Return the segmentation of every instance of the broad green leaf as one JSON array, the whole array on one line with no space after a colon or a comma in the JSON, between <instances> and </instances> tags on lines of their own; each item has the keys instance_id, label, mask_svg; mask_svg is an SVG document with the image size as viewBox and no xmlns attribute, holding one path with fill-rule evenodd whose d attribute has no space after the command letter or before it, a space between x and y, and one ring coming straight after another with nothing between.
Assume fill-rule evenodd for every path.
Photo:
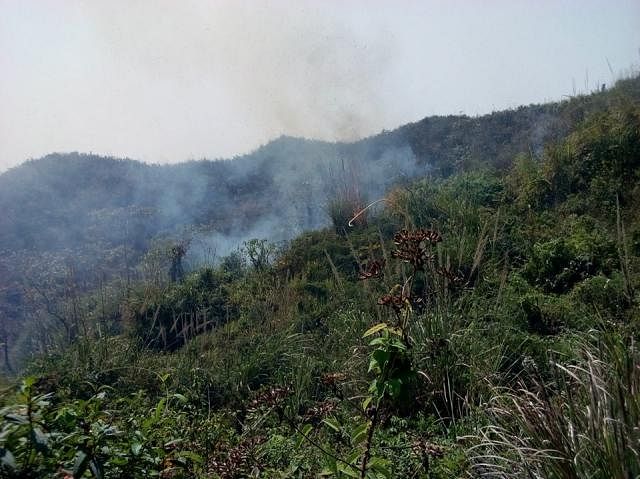
<instances>
[{"instance_id":1,"label":"broad green leaf","mask_svg":"<svg viewBox=\"0 0 640 479\"><path fill-rule=\"evenodd\" d=\"M369 467L374 471L380 475L384 476L386 478L392 478L393 476L390 470L388 469L389 461L379 457L372 457L369 462Z\"/></svg>"},{"instance_id":2,"label":"broad green leaf","mask_svg":"<svg viewBox=\"0 0 640 479\"><path fill-rule=\"evenodd\" d=\"M338 471L350 477L358 478L360 476L358 471L357 468L342 463L338 463L337 465Z\"/></svg>"},{"instance_id":3,"label":"broad green leaf","mask_svg":"<svg viewBox=\"0 0 640 479\"><path fill-rule=\"evenodd\" d=\"M383 370L390 358L391 354L390 352L382 349L376 349L372 354L372 360L376 361L380 370Z\"/></svg>"},{"instance_id":4,"label":"broad green leaf","mask_svg":"<svg viewBox=\"0 0 640 479\"><path fill-rule=\"evenodd\" d=\"M391 346L395 347L397 349L402 351L406 351L407 347L406 346L400 339L396 338L394 338L391 342Z\"/></svg>"},{"instance_id":5,"label":"broad green leaf","mask_svg":"<svg viewBox=\"0 0 640 479\"><path fill-rule=\"evenodd\" d=\"M355 465L358 461L362 454L362 451L358 448L354 448L349 455L345 458L345 462Z\"/></svg>"},{"instance_id":6,"label":"broad green leaf","mask_svg":"<svg viewBox=\"0 0 640 479\"><path fill-rule=\"evenodd\" d=\"M373 379L369 387L368 392L373 393L375 393L376 392L378 388L378 384L377 379Z\"/></svg>"},{"instance_id":7,"label":"broad green leaf","mask_svg":"<svg viewBox=\"0 0 640 479\"><path fill-rule=\"evenodd\" d=\"M376 337L369 342L369 346L374 346L385 345L387 341L387 339L383 337Z\"/></svg>"},{"instance_id":8,"label":"broad green leaf","mask_svg":"<svg viewBox=\"0 0 640 479\"><path fill-rule=\"evenodd\" d=\"M174 392L173 397L177 399L182 403L186 403L188 402L187 398L183 395L178 393L175 393Z\"/></svg>"},{"instance_id":9,"label":"broad green leaf","mask_svg":"<svg viewBox=\"0 0 640 479\"><path fill-rule=\"evenodd\" d=\"M379 365L377 360L376 359L372 357L370 360L367 373L375 372L373 373L379 374L381 371L380 365Z\"/></svg>"},{"instance_id":10,"label":"broad green leaf","mask_svg":"<svg viewBox=\"0 0 640 479\"><path fill-rule=\"evenodd\" d=\"M380 382L375 379L371 382L371 383L369 387L369 392L376 395L379 398L383 396L385 390L386 384L385 382Z\"/></svg>"},{"instance_id":11,"label":"broad green leaf","mask_svg":"<svg viewBox=\"0 0 640 479\"><path fill-rule=\"evenodd\" d=\"M37 381L37 378L34 376L28 376L24 378L22 382L22 387L25 388L29 388L33 386Z\"/></svg>"},{"instance_id":12,"label":"broad green leaf","mask_svg":"<svg viewBox=\"0 0 640 479\"><path fill-rule=\"evenodd\" d=\"M311 424L305 424L303 428L296 442L295 449L299 448L302 444L303 442L312 430L313 428Z\"/></svg>"},{"instance_id":13,"label":"broad green leaf","mask_svg":"<svg viewBox=\"0 0 640 479\"><path fill-rule=\"evenodd\" d=\"M333 417L327 417L321 421L332 429L337 432L340 432L341 427L339 422Z\"/></svg>"},{"instance_id":14,"label":"broad green leaf","mask_svg":"<svg viewBox=\"0 0 640 479\"><path fill-rule=\"evenodd\" d=\"M166 398L162 398L158 403L155 410L155 414L154 415L155 419L159 419L161 416L165 407L166 402Z\"/></svg>"},{"instance_id":15,"label":"broad green leaf","mask_svg":"<svg viewBox=\"0 0 640 479\"><path fill-rule=\"evenodd\" d=\"M326 466L323 469L323 473L320 474L322 475L326 475L328 474L329 476L338 475L339 472L337 466L337 462L338 462L335 458L330 456L326 456L325 459L326 463L325 461Z\"/></svg>"},{"instance_id":16,"label":"broad green leaf","mask_svg":"<svg viewBox=\"0 0 640 479\"><path fill-rule=\"evenodd\" d=\"M351 436L351 440L352 446L356 446L366 439L369 427L369 422L366 422L355 428Z\"/></svg>"}]
</instances>

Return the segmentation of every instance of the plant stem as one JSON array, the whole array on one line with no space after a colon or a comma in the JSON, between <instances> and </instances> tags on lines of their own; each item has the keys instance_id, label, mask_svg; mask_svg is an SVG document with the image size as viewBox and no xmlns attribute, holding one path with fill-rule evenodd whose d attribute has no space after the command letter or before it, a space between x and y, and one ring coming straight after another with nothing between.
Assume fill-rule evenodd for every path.
<instances>
[{"instance_id":1,"label":"plant stem","mask_svg":"<svg viewBox=\"0 0 640 479\"><path fill-rule=\"evenodd\" d=\"M371 452L372 442L375 430L377 424L379 407L379 401L374 411L369 428L367 436L367 440L365 446L365 450L362 461L360 472L360 479L365 479L366 475L367 466L370 458Z\"/></svg>"}]
</instances>

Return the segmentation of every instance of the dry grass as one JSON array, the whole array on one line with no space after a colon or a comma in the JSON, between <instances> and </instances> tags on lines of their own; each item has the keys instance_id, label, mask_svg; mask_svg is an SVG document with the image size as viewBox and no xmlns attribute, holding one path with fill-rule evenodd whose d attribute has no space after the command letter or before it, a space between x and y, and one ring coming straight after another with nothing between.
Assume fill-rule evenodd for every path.
<instances>
[{"instance_id":1,"label":"dry grass","mask_svg":"<svg viewBox=\"0 0 640 479\"><path fill-rule=\"evenodd\" d=\"M640 354L634 340L609 333L595 341L582 341L578 361L569 365L554 363L556 375L553 381L543 381L534 371L527 386L524 380L517 387L497 390L489 405L489 414L492 424L483 429L479 435L480 443L471 449L477 475L485 477L570 478L636 478L640 473Z\"/></svg>"}]
</instances>

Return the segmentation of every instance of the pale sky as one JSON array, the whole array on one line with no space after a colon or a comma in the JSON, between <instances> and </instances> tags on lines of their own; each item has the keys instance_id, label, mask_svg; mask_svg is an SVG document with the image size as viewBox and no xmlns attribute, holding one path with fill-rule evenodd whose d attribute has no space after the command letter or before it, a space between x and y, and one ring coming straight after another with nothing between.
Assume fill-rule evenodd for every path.
<instances>
[{"instance_id":1,"label":"pale sky","mask_svg":"<svg viewBox=\"0 0 640 479\"><path fill-rule=\"evenodd\" d=\"M242 1L234 0L0 0L0 170L51 152L91 152L163 163L203 158L229 157L250 151L282 134L330 140L351 140L436 114L480 114L521 105L562 99L563 95L585 92L637 70L640 63L640 0L505 0L427 1L319 0Z\"/></svg>"}]
</instances>

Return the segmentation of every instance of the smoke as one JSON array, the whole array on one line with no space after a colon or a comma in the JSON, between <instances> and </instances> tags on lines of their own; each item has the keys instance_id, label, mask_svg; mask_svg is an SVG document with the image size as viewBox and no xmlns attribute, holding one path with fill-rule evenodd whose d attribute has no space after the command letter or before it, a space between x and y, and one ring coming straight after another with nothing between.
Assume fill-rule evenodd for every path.
<instances>
[{"instance_id":1,"label":"smoke","mask_svg":"<svg viewBox=\"0 0 640 479\"><path fill-rule=\"evenodd\" d=\"M164 130L162 116L181 115L185 128L173 133L184 144L184 137L208 135L223 143L226 130L232 129L236 143L232 152L241 147L236 138L262 138L263 143L281 134L336 140L353 140L381 129L387 107L383 99L384 79L392 65L394 46L392 34L362 14L356 21L343 11L343 19L315 2L253 2L188 0L183 2L94 2L83 5L83 12L97 38L100 51L109 53L106 60L121 78L117 81L131 96L133 110L143 107L161 110L157 128ZM228 124L219 116L233 110Z\"/></svg>"},{"instance_id":2,"label":"smoke","mask_svg":"<svg viewBox=\"0 0 640 479\"><path fill-rule=\"evenodd\" d=\"M243 178L242 182L251 181L250 175L252 170L265 183L264 190L258 193L258 204L250 203L252 216L236 211L224 223L210 230L204 228L194 234L189 256L192 265L211 263L213 258L219 259L238 249L246 241L253 238L266 239L277 243L289 240L305 231L325 227L330 224L328 209L329 202L340 196L342 190L357 190L363 201L382 198L392 186L424 175L431 169L430 165L418 162L411 148L401 136L395 136L392 141L388 139L375 138L355 143L330 143L290 138L281 138L245 157L239 158L227 164L229 178ZM222 201L242 209L243 200L227 193Z\"/></svg>"},{"instance_id":3,"label":"smoke","mask_svg":"<svg viewBox=\"0 0 640 479\"><path fill-rule=\"evenodd\" d=\"M639 38L637 1L614 5L603 0L588 2L578 11L561 2L504 2L471 2L351 0L347 2L306 0L118 0L14 1L0 0L0 139L0 169L56 151L93 152L108 156L131 157L148 162L171 163L205 157L227 157L256 148L281 134L330 140L352 140L432 114L483 113L512 106L562 97L571 81L588 71L590 79L610 80L612 69L636 63Z\"/></svg>"}]
</instances>

